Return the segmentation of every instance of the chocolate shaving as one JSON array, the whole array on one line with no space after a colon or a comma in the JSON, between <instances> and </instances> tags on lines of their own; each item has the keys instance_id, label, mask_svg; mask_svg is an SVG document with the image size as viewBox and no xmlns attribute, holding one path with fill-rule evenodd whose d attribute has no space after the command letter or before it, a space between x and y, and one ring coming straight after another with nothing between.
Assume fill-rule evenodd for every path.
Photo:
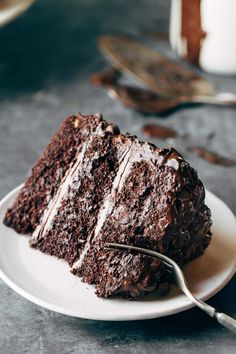
<instances>
[{"instance_id":1,"label":"chocolate shaving","mask_svg":"<svg viewBox=\"0 0 236 354\"><path fill-rule=\"evenodd\" d=\"M172 129L161 125L155 124L146 124L142 129L143 134L146 136L148 136L163 139L177 136L178 135L176 131Z\"/></svg>"},{"instance_id":2,"label":"chocolate shaving","mask_svg":"<svg viewBox=\"0 0 236 354\"><path fill-rule=\"evenodd\" d=\"M236 161L222 156L217 153L208 150L202 147L198 146L188 147L188 151L193 152L194 152L200 157L204 159L213 164L215 164L223 166L228 167L236 165Z\"/></svg>"},{"instance_id":3,"label":"chocolate shaving","mask_svg":"<svg viewBox=\"0 0 236 354\"><path fill-rule=\"evenodd\" d=\"M119 71L112 67L109 67L92 75L90 78L90 83L95 86L106 86L115 83L119 76Z\"/></svg>"}]
</instances>

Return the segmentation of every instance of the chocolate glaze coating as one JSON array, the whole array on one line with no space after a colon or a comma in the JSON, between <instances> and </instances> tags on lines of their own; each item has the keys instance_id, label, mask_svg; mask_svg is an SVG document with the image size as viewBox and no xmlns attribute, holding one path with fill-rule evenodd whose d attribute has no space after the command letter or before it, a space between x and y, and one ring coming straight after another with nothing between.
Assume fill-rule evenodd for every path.
<instances>
[{"instance_id":1,"label":"chocolate glaze coating","mask_svg":"<svg viewBox=\"0 0 236 354\"><path fill-rule=\"evenodd\" d=\"M113 252L103 251L104 242L118 242L147 248L158 251L167 255L174 259L181 265L200 255L209 243L211 238L210 227L211 223L209 210L204 204L204 188L197 175L196 171L190 167L174 149L163 149L158 152L164 157L161 163L156 165L156 171L148 171L145 163L135 166L128 179L122 194L117 201L117 207L109 217L101 232L100 240L95 240L90 249L81 268L76 273L81 276L85 282L96 284L98 296L106 297L118 294L127 298L139 298L159 287L161 283L166 281L166 275L157 260L145 256ZM165 163L174 159L180 163L177 170ZM147 212L143 215L143 206Z\"/></svg>"}]
</instances>

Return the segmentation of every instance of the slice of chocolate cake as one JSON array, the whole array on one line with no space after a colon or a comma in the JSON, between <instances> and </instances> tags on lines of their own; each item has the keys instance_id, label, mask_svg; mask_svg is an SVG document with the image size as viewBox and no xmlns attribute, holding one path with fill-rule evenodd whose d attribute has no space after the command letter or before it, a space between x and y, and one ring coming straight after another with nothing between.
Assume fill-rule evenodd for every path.
<instances>
[{"instance_id":1,"label":"slice of chocolate cake","mask_svg":"<svg viewBox=\"0 0 236 354\"><path fill-rule=\"evenodd\" d=\"M135 245L156 250L173 258L181 265L200 255L210 242L211 233L210 229L211 223L210 212L204 203L205 194L203 186L194 169L172 148L158 148L146 142L140 142L136 137L120 134L117 127L104 121L100 115L83 116L77 115L66 119L36 164L12 208L7 211L4 222L20 233L31 232L30 245L46 253L65 259L69 264L73 273L82 277L83 281L96 286L98 296L106 297L119 294L125 297L138 298L154 290L166 279L159 261L145 256L104 251L104 242L115 242Z\"/></svg>"}]
</instances>

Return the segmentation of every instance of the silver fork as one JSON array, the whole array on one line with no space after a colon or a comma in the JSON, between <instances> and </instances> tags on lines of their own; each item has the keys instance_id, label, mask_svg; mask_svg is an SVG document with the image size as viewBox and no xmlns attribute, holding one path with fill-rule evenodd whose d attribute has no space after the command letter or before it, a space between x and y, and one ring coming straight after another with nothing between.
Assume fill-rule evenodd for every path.
<instances>
[{"instance_id":1,"label":"silver fork","mask_svg":"<svg viewBox=\"0 0 236 354\"><path fill-rule=\"evenodd\" d=\"M233 332L236 333L236 320L229 316L223 313L219 312L213 307L204 302L193 295L188 288L184 275L179 266L173 260L166 256L157 252L148 249L121 244L111 243L106 243L104 247L107 250L114 251L118 251L133 252L141 254L160 259L163 264L168 272L172 275L173 280L173 284L178 288L197 306L211 317L216 319L219 323Z\"/></svg>"}]
</instances>

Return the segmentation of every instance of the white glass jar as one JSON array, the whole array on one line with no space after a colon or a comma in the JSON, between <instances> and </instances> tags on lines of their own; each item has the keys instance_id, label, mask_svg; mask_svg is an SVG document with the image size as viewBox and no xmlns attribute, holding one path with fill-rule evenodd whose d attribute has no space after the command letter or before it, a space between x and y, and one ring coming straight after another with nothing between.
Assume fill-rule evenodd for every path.
<instances>
[{"instance_id":1,"label":"white glass jar","mask_svg":"<svg viewBox=\"0 0 236 354\"><path fill-rule=\"evenodd\" d=\"M211 73L228 74L236 74L236 0L172 0L171 6L170 23L170 43L172 47L177 53L181 57L186 59L193 63L197 64L204 70Z\"/></svg>"}]
</instances>

